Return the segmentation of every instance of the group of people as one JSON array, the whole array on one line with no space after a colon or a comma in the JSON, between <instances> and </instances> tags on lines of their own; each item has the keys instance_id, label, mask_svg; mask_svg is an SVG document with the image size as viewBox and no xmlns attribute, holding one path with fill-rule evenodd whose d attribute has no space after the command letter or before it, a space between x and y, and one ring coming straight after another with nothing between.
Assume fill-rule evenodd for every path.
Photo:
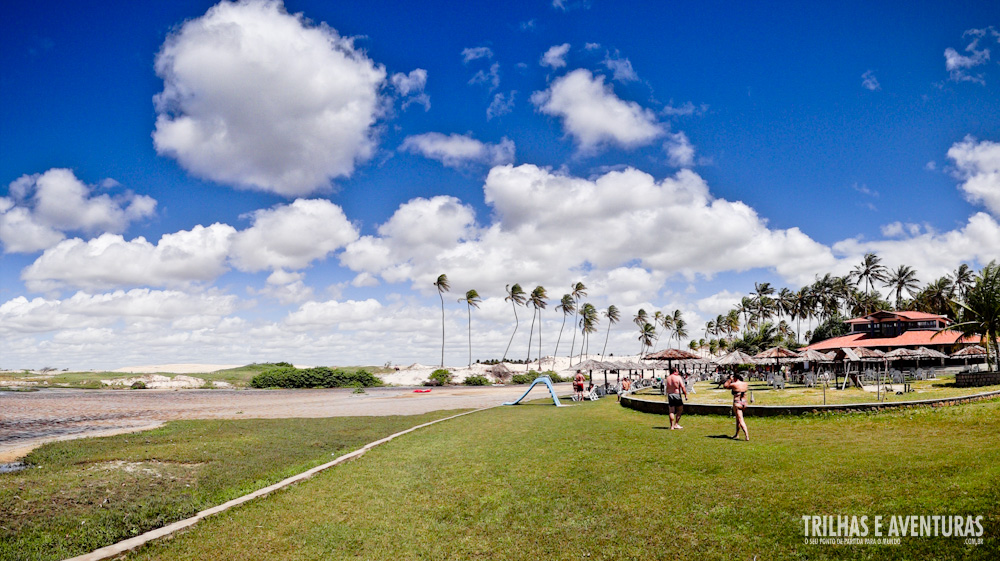
<instances>
[{"instance_id":1,"label":"group of people","mask_svg":"<svg viewBox=\"0 0 1000 561\"><path fill-rule=\"evenodd\" d=\"M672 368L664 383L668 404L668 411L671 425L670 430L684 429L680 424L680 420L683 413L683 403L688 397L685 381L676 368ZM732 439L738 440L741 429L744 434L745 440L749 441L749 435L743 413L747 406L746 395L748 388L748 384L739 373L733 373L723 382L723 387L730 390L733 396L733 411L736 418L736 432Z\"/></svg>"},{"instance_id":2,"label":"group of people","mask_svg":"<svg viewBox=\"0 0 1000 561\"><path fill-rule=\"evenodd\" d=\"M668 404L668 410L670 422L670 430L684 429L679 423L683 413L684 400L689 398L685 382L678 369L674 366L664 381ZM731 438L738 441L741 430L745 436L745 440L749 441L749 435L743 413L747 406L746 394L748 390L748 384L739 373L731 373L723 383L723 387L730 390L733 396L733 412L736 418L736 433ZM577 370L573 380L573 388L576 395L581 401L584 397L584 386L586 379L581 371ZM631 381L627 378L622 381L621 388L618 393L618 400L631 389Z\"/></svg>"}]
</instances>

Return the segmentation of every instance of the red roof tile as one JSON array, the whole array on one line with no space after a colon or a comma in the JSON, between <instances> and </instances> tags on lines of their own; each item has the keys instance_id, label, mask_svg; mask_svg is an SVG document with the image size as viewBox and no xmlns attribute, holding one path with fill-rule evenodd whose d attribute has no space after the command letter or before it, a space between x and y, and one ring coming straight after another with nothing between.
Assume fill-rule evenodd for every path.
<instances>
[{"instance_id":1,"label":"red roof tile","mask_svg":"<svg viewBox=\"0 0 1000 561\"><path fill-rule=\"evenodd\" d=\"M855 333L822 341L805 348L821 351L845 347L912 347L934 345L946 345L953 344L959 341L962 333L955 331L943 331L935 337L935 330L909 330L896 337L872 337L865 333ZM979 343L979 337L962 338L962 343Z\"/></svg>"},{"instance_id":2,"label":"red roof tile","mask_svg":"<svg viewBox=\"0 0 1000 561\"><path fill-rule=\"evenodd\" d=\"M924 312L912 311L880 311L861 317L853 318L844 322L850 324L860 324L873 322L872 316L880 316L887 319L896 316L906 321L937 320L942 320L948 323L952 323L946 316Z\"/></svg>"}]
</instances>

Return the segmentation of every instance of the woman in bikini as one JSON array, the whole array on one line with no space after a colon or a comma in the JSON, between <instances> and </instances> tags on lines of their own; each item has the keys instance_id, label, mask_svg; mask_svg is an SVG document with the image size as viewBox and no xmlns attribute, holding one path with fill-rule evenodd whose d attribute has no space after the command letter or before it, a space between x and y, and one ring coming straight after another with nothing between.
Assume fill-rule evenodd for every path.
<instances>
[{"instance_id":1,"label":"woman in bikini","mask_svg":"<svg viewBox=\"0 0 1000 561\"><path fill-rule=\"evenodd\" d=\"M746 397L746 393L748 390L748 384L743 381L742 377L738 372L730 376L722 386L731 390L734 399L733 404L733 411L736 418L736 433L732 438L737 441L741 428L745 435L745 440L749 442L749 435L743 413L747 406Z\"/></svg>"}]
</instances>

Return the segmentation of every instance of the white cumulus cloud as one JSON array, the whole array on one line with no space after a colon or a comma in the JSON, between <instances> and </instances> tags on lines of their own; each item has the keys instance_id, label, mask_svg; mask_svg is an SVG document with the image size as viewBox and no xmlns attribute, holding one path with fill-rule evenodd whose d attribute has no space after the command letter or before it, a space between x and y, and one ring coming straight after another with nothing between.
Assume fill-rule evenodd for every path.
<instances>
[{"instance_id":1,"label":"white cumulus cloud","mask_svg":"<svg viewBox=\"0 0 1000 561\"><path fill-rule=\"evenodd\" d=\"M669 133L667 141L664 145L664 149L667 153L669 162L672 166L677 167L689 168L693 166L695 162L695 151L687 136L684 132L678 132L676 133Z\"/></svg>"},{"instance_id":2,"label":"white cumulus cloud","mask_svg":"<svg viewBox=\"0 0 1000 561\"><path fill-rule=\"evenodd\" d=\"M534 92L530 99L542 113L561 118L565 132L574 137L582 150L591 151L605 144L613 144L627 148L648 144L665 133L664 128L657 120L654 113L636 103L622 100L615 94L610 86L605 84L603 76L595 76L587 69L577 69L555 80L547 90Z\"/></svg>"},{"instance_id":3,"label":"white cumulus cloud","mask_svg":"<svg viewBox=\"0 0 1000 561\"><path fill-rule=\"evenodd\" d=\"M101 187L86 185L75 176L71 169L53 168L41 174L24 175L9 185L9 197L0 197L0 239L6 252L32 252L49 248L65 238L64 232L76 232L91 234L123 232L131 222L154 215L156 201L148 196L136 195L129 191L114 197L107 193L97 194ZM118 187L117 182L106 182L108 187Z\"/></svg>"},{"instance_id":4,"label":"white cumulus cloud","mask_svg":"<svg viewBox=\"0 0 1000 561\"><path fill-rule=\"evenodd\" d=\"M956 143L948 150L947 155L953 161L956 168L956 176L963 181L960 187L969 201L983 204L995 217L1000 217L1000 143L987 140L979 141L973 137L967 136L960 142Z\"/></svg>"},{"instance_id":5,"label":"white cumulus cloud","mask_svg":"<svg viewBox=\"0 0 1000 561\"><path fill-rule=\"evenodd\" d=\"M557 69L566 66L565 57L570 48L570 43L564 43L564 44L552 46L543 54L540 60L540 64L543 66L547 66L553 69Z\"/></svg>"},{"instance_id":6,"label":"white cumulus cloud","mask_svg":"<svg viewBox=\"0 0 1000 561\"><path fill-rule=\"evenodd\" d=\"M422 155L427 158L436 160L449 167L459 168L469 163L484 163L488 165L498 165L510 163L514 160L515 150L514 142L505 137L497 144L484 143L469 136L456 134L447 135L435 132L431 132L407 137L400 146L400 150Z\"/></svg>"},{"instance_id":7,"label":"white cumulus cloud","mask_svg":"<svg viewBox=\"0 0 1000 561\"><path fill-rule=\"evenodd\" d=\"M294 197L327 188L331 179L351 175L357 162L369 158L376 144L374 125L382 108L380 93L387 72L329 26L311 26L300 14L288 14L279 0L245 0L219 3L201 17L188 21L168 36L156 58L155 71L164 81L164 90L155 97L157 116L153 140L158 153L176 158L191 173L215 181Z\"/></svg>"},{"instance_id":8,"label":"white cumulus cloud","mask_svg":"<svg viewBox=\"0 0 1000 561\"><path fill-rule=\"evenodd\" d=\"M254 212L253 226L234 235L232 242L231 260L241 270L253 272L268 269L301 269L354 241L358 236L357 230L348 220L340 207L324 199L298 199L292 203Z\"/></svg>"},{"instance_id":9,"label":"white cumulus cloud","mask_svg":"<svg viewBox=\"0 0 1000 561\"><path fill-rule=\"evenodd\" d=\"M983 29L972 29L964 32L962 37L972 37L971 42L963 49L970 54L964 55L949 46L944 52L946 66L950 79L954 81L967 81L985 84L983 74L970 74L969 70L985 63L990 59L990 49L978 46L981 40L994 41L1000 43L1000 33L991 26Z\"/></svg>"}]
</instances>

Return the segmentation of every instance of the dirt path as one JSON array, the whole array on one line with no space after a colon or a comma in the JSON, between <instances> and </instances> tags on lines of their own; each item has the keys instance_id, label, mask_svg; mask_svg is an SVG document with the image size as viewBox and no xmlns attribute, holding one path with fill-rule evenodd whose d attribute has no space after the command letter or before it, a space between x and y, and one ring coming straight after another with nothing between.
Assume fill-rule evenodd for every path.
<instances>
[{"instance_id":1,"label":"dirt path","mask_svg":"<svg viewBox=\"0 0 1000 561\"><path fill-rule=\"evenodd\" d=\"M13 461L44 442L151 429L167 421L182 419L263 418L411 415L446 409L481 408L516 399L527 389L522 386L501 387L462 387L434 388L430 393L414 393L413 388L370 388L363 394L355 394L348 389L301 390L45 390L34 392L0 392L0 462ZM544 388L536 387L532 392L532 398L546 397ZM562 394L569 393L568 385L558 390Z\"/></svg>"}]
</instances>

